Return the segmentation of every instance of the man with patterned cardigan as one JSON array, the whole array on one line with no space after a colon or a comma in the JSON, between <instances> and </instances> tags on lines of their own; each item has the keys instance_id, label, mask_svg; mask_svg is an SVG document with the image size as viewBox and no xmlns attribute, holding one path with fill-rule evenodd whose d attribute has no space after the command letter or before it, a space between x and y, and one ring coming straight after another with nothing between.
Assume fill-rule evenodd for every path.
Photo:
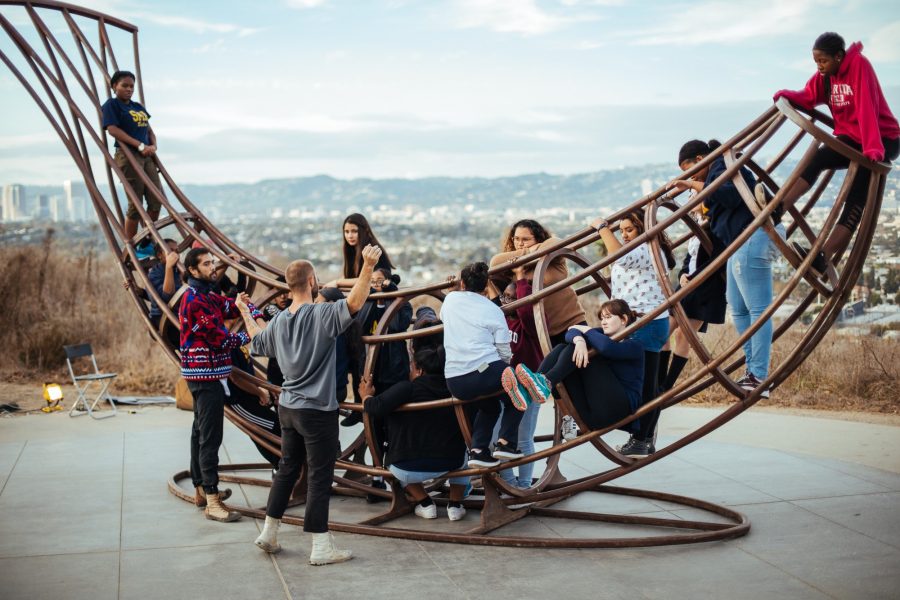
<instances>
[{"instance_id":1,"label":"man with patterned cardigan","mask_svg":"<svg viewBox=\"0 0 900 600\"><path fill-rule=\"evenodd\" d=\"M196 504L205 507L205 514L208 519L225 522L237 521L241 514L231 510L222 502L230 496L230 490L220 491L218 487L218 452L222 441L225 398L230 395L227 381L232 369L231 350L249 343L250 339L246 332L231 333L225 325L225 320L237 318L240 314L232 299L220 295L212 290L218 274L215 257L205 248L194 248L185 257L185 281L189 287L183 295L179 309L181 365L182 377L186 380L193 397L194 418L192 428L190 473L196 492ZM262 319L262 314L250 303L254 318ZM244 302L249 302L249 297L242 293Z\"/></svg>"}]
</instances>

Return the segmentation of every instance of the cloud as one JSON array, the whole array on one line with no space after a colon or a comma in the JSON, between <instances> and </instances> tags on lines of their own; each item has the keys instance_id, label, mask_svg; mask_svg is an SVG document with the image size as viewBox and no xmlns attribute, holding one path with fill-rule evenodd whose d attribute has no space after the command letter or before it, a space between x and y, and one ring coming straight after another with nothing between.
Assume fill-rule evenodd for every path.
<instances>
[{"instance_id":1,"label":"cloud","mask_svg":"<svg viewBox=\"0 0 900 600\"><path fill-rule=\"evenodd\" d=\"M186 30L193 33L202 34L211 32L222 34L236 34L240 37L245 37L257 33L262 30L258 28L250 28L228 23L215 23L188 17L145 12L133 12L128 17L139 19L167 27Z\"/></svg>"},{"instance_id":2,"label":"cloud","mask_svg":"<svg viewBox=\"0 0 900 600\"><path fill-rule=\"evenodd\" d=\"M802 31L816 4L815 0L796 0L792 2L783 2L779 0L768 0L750 11L745 4L714 0L688 6L679 6L663 13L663 22L653 27L627 33L626 37L631 38L634 45L696 45L709 43L734 44L756 38L781 35Z\"/></svg>"},{"instance_id":3,"label":"cloud","mask_svg":"<svg viewBox=\"0 0 900 600\"><path fill-rule=\"evenodd\" d=\"M865 45L865 53L871 58L877 61L888 62L893 62L900 61L900 31L900 21L894 21L876 31L871 37L869 43Z\"/></svg>"},{"instance_id":4,"label":"cloud","mask_svg":"<svg viewBox=\"0 0 900 600\"><path fill-rule=\"evenodd\" d=\"M502 33L517 33L525 35L539 35L548 33L559 29L572 19L562 17L550 14L539 8L534 0L457 0L456 5L458 13L457 26L461 28L483 28Z\"/></svg>"},{"instance_id":5,"label":"cloud","mask_svg":"<svg viewBox=\"0 0 900 600\"><path fill-rule=\"evenodd\" d=\"M285 0L285 4L290 8L299 9L303 10L308 9L316 8L324 5L328 0Z\"/></svg>"}]
</instances>

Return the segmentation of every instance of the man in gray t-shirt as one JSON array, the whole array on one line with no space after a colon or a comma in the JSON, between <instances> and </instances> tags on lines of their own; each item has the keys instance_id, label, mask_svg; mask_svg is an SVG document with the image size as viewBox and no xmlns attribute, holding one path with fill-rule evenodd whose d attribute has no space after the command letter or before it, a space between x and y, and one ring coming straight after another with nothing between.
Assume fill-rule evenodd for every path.
<instances>
[{"instance_id":1,"label":"man in gray t-shirt","mask_svg":"<svg viewBox=\"0 0 900 600\"><path fill-rule=\"evenodd\" d=\"M353 321L346 299L332 303L302 304L294 314L288 309L283 311L252 339L251 352L257 355L276 358L284 376L279 406L294 409L313 409L323 411L336 411L338 407L335 391L335 340Z\"/></svg>"},{"instance_id":2,"label":"man in gray t-shirt","mask_svg":"<svg viewBox=\"0 0 900 600\"><path fill-rule=\"evenodd\" d=\"M335 356L336 338L352 323L352 315L359 311L368 297L370 276L382 252L377 246L367 246L362 250L363 264L357 281L346 299L333 303L314 304L319 289L313 264L304 260L293 261L286 269L285 277L293 303L263 328L252 319L246 304L237 302L252 342L252 353L276 358L285 378L279 401L279 414L282 430L282 457L269 494L265 526L254 544L272 554L280 550L276 534L293 489L299 477L304 459L308 469L308 486L303 530L314 534L310 563L316 565L342 562L352 558L352 552L335 548L328 527L329 502L334 473L335 451L339 444L338 407L335 392Z\"/></svg>"}]
</instances>

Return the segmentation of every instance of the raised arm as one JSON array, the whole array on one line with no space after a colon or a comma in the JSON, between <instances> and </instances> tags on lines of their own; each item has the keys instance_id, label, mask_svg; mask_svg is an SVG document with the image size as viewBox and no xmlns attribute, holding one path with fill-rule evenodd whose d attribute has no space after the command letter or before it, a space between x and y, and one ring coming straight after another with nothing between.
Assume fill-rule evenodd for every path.
<instances>
[{"instance_id":1,"label":"raised arm","mask_svg":"<svg viewBox=\"0 0 900 600\"><path fill-rule=\"evenodd\" d=\"M382 253L380 247L371 245L367 245L362 251L363 263L360 273L347 298L347 305L351 314L356 314L363 306L369 294L370 288L370 279L375 266Z\"/></svg>"}]
</instances>

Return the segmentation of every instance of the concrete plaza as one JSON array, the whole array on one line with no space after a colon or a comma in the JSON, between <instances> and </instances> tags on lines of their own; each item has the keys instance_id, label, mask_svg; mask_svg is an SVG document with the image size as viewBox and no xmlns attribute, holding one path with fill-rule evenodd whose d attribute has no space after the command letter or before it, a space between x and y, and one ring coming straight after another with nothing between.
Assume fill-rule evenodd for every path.
<instances>
[{"instance_id":1,"label":"concrete plaza","mask_svg":"<svg viewBox=\"0 0 900 600\"><path fill-rule=\"evenodd\" d=\"M731 506L752 519L750 535L734 540L686 546L606 550L492 548L388 539L335 533L339 545L352 549L357 558L343 565L312 567L307 564L311 540L292 526L281 537L283 552L271 558L252 544L261 524L250 518L229 525L207 521L198 509L172 496L165 487L169 476L187 467L190 414L171 408L148 407L103 421L42 414L0 419L0 596L6 600L138 598L190 599L271 598L454 598L527 599L553 596L564 600L586 598L897 598L900 590L900 428L754 411L672 456L613 483L685 495ZM693 510L661 502L588 493L557 505L602 511L692 519ZM635 534L618 526L529 517L510 526L517 533L557 537ZM665 443L715 416L717 409L673 408L664 412L660 441ZM225 463L259 462L258 453L245 436L228 423L220 460ZM607 467L609 463L588 447L565 454L563 473L574 478ZM333 516L365 518L384 509L356 499L334 497ZM448 523L441 508L438 521L424 522L409 515L407 524L453 531L470 528L478 517L473 511L460 523ZM234 504L264 505L266 489L234 485ZM552 410L542 412L539 433L550 430ZM609 440L618 443L623 437L611 433Z\"/></svg>"}]
</instances>

